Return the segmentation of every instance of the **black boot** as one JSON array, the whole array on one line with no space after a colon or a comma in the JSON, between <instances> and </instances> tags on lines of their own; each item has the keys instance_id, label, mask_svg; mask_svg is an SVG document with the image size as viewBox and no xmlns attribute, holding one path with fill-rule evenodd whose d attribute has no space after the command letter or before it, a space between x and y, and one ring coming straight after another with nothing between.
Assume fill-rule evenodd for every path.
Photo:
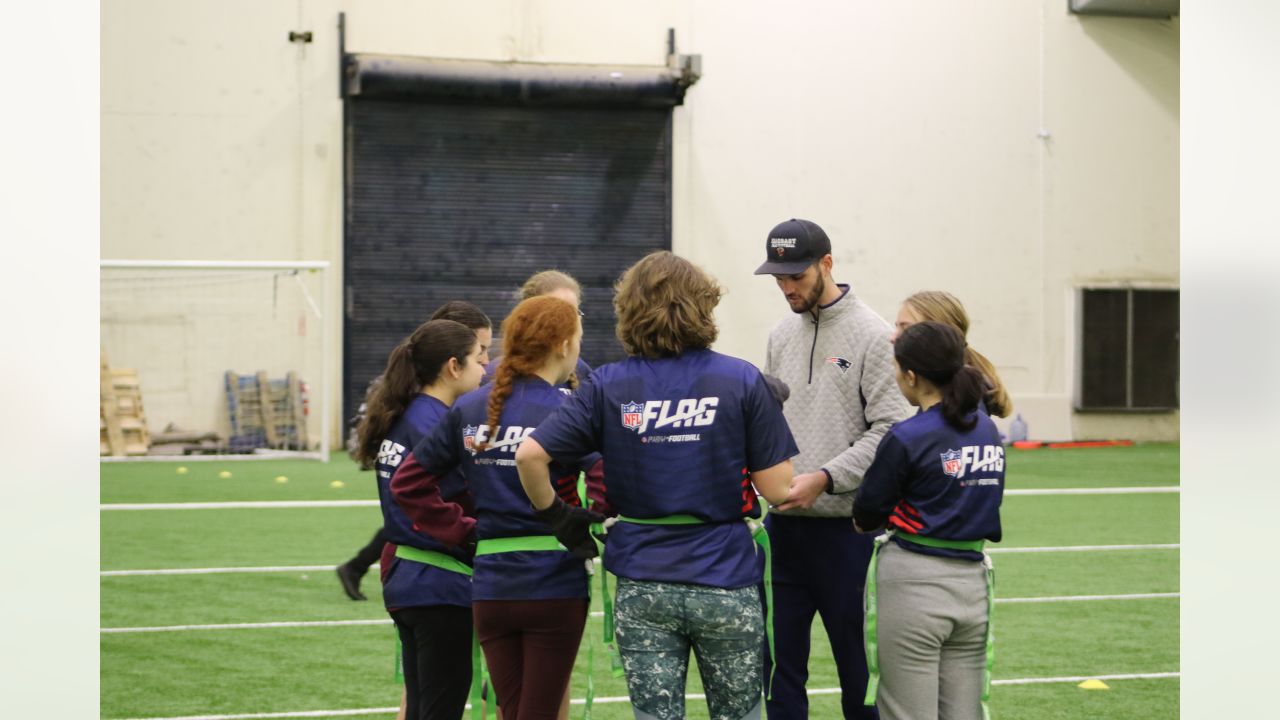
<instances>
[{"instance_id":1,"label":"black boot","mask_svg":"<svg viewBox=\"0 0 1280 720\"><path fill-rule=\"evenodd\" d=\"M337 566L336 573L345 593L351 600L358 601L367 600L366 596L360 591L359 586L362 579L366 571L362 571L351 567L349 563Z\"/></svg>"}]
</instances>

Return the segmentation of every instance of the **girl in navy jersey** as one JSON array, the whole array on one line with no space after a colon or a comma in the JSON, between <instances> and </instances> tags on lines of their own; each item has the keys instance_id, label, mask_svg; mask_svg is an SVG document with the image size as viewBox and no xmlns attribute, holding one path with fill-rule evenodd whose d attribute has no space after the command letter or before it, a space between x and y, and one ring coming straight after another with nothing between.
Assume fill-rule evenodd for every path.
<instances>
[{"instance_id":1,"label":"girl in navy jersey","mask_svg":"<svg viewBox=\"0 0 1280 720\"><path fill-rule=\"evenodd\" d=\"M569 380L577 360L582 331L576 308L564 300L544 296L522 301L502 324L503 354L492 383L460 399L437 428L423 439L393 478L392 493L419 528L453 548L474 545L476 558L472 583L472 604L475 627L505 720L555 719L570 678L587 615L588 578L584 561L596 552L589 538L566 551L531 508L521 488L513 458L521 441L573 391L559 386ZM579 471L589 464L593 493L599 500L599 457L583 459L579 455L551 468L562 511L553 518L559 525L576 518L584 527L605 517L581 508L575 490ZM460 468L475 504L474 511L442 494L442 480Z\"/></svg>"},{"instance_id":2,"label":"girl in navy jersey","mask_svg":"<svg viewBox=\"0 0 1280 720\"><path fill-rule=\"evenodd\" d=\"M548 463L564 462L587 452L600 451L609 469L608 497L620 520L609 532L604 564L619 578L616 599L617 633L635 718L682 719L689 651L696 651L711 718L759 718L764 625L757 585L761 579L753 535L743 519L760 517L756 489L775 504L786 497L793 474L790 460L798 451L780 410L759 370L747 362L710 351L717 332L712 313L722 294L714 280L686 260L666 251L650 254L626 271L619 281L615 298L618 338L631 358L596 369L588 383L522 443L516 457L523 485L534 506L554 513L558 500L549 479ZM573 530L586 531L564 522L561 533L572 542Z\"/></svg>"},{"instance_id":3,"label":"girl in navy jersey","mask_svg":"<svg viewBox=\"0 0 1280 720\"><path fill-rule=\"evenodd\" d=\"M884 437L856 495L852 510L855 527L864 533L887 527L890 532L878 539L866 583L867 660L872 674L865 702L876 704L883 720L933 718L948 720L984 719L989 692L992 630L991 565L983 550L984 542L1002 539L999 511L1004 485L1004 449L993 421L977 407L990 388L982 372L965 363L966 344L960 331L947 324L920 321L902 330L894 343L898 385L906 399L921 409L917 415L894 425Z\"/></svg>"},{"instance_id":4,"label":"girl in navy jersey","mask_svg":"<svg viewBox=\"0 0 1280 720\"><path fill-rule=\"evenodd\" d=\"M387 537L383 528L379 527L372 539L353 558L336 567L336 574L345 593L352 600L362 601L367 598L359 589L362 578L386 549ZM481 364L487 367L489 360L488 352L492 341L491 321L478 307L466 301L454 300L441 305L428 320L451 320L461 323L474 331L480 343L480 353L478 357ZM353 431L349 450L360 465L362 470L372 469L376 458L371 457L364 462L356 456L360 435ZM368 402L363 402L358 410L354 427L357 431L367 414ZM373 379L366 393L370 399L381 381L381 377Z\"/></svg>"},{"instance_id":5,"label":"girl in navy jersey","mask_svg":"<svg viewBox=\"0 0 1280 720\"><path fill-rule=\"evenodd\" d=\"M384 601L400 635L405 682L405 717L412 720L441 719L457 720L463 712L471 682L471 632L469 556L448 548L417 531L391 498L390 485L394 472L425 433L436 425L459 396L478 387L483 370L481 345L474 330L452 320L433 320L424 324L391 352L382 380L369 398L368 411L359 428L355 459L375 469L388 544L381 563ZM467 502L461 482L451 478L444 491L445 496Z\"/></svg>"}]
</instances>

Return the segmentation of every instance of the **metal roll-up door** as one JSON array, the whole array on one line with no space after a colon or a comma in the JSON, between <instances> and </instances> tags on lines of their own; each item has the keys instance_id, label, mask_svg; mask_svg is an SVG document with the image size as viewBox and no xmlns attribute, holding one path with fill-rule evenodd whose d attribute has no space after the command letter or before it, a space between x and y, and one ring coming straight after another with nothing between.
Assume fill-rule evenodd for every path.
<instances>
[{"instance_id":1,"label":"metal roll-up door","mask_svg":"<svg viewBox=\"0 0 1280 720\"><path fill-rule=\"evenodd\" d=\"M541 65L528 72L485 64L452 63L368 61L350 55L345 65L345 240L344 415L349 418L362 400L367 384L383 370L388 352L442 303L458 298L476 303L498 324L515 304L514 290L534 271L555 267L571 274L583 285L584 335L582 357L594 366L624 357L613 331L612 286L622 270L650 251L671 247L671 107L682 102L684 86L654 70L624 87L609 69L577 70L558 75ZM471 86L459 66L474 65Z\"/></svg>"}]
</instances>

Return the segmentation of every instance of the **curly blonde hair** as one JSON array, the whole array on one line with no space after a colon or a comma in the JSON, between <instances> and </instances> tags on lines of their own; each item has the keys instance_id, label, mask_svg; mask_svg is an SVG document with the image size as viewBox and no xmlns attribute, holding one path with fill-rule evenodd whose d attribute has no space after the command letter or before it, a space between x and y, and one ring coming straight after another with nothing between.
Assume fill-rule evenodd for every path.
<instances>
[{"instance_id":1,"label":"curly blonde hair","mask_svg":"<svg viewBox=\"0 0 1280 720\"><path fill-rule=\"evenodd\" d=\"M648 358L672 357L690 349L708 348L716 339L718 332L713 313L723 294L723 290L713 278L691 262L668 251L657 251L646 256L626 270L617 283L614 306L617 318L616 335L628 354Z\"/></svg>"}]
</instances>

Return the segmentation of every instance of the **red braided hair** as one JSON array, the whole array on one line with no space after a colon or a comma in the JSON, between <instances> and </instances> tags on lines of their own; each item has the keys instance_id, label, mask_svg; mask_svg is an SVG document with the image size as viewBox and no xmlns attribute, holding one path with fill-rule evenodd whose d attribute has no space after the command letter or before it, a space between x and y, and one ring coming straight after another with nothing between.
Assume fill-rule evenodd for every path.
<instances>
[{"instance_id":1,"label":"red braided hair","mask_svg":"<svg viewBox=\"0 0 1280 720\"><path fill-rule=\"evenodd\" d=\"M534 375L564 342L572 339L578 327L578 314L573 305L559 298L548 296L538 296L520 302L502 323L503 349L499 365L495 371L487 407L491 441L498 427L505 402L512 392L515 379ZM567 379L570 388L577 388L576 372ZM486 449L491 443L487 440L477 447L478 452Z\"/></svg>"}]
</instances>

